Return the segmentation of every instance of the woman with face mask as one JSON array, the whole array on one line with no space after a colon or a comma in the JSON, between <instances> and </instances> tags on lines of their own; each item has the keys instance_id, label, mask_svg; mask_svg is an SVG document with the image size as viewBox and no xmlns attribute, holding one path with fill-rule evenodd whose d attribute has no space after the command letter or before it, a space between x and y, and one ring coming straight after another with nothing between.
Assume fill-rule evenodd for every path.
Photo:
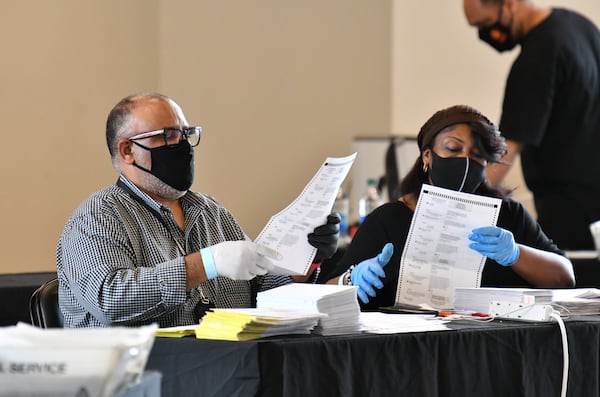
<instances>
[{"instance_id":1,"label":"woman with face mask","mask_svg":"<svg viewBox=\"0 0 600 397\"><path fill-rule=\"evenodd\" d=\"M497 226L475 228L470 235L470 247L487 257L482 276L481 286L561 288L573 286L575 282L571 263L558 248L543 232L537 223L519 203L509 198L506 192L491 188L486 182L485 171L487 163L499 162L506 150L504 140L495 126L486 117L476 110L467 106L455 106L436 112L422 127L417 138L420 154L413 167L400 184L401 198L397 201L384 204L372 212L361 225L343 257L338 264L329 283L358 285L358 295L363 309L373 309L394 304L399 270L400 258L404 248L421 187L424 183L458 191L501 198L502 203Z\"/></svg>"}]
</instances>

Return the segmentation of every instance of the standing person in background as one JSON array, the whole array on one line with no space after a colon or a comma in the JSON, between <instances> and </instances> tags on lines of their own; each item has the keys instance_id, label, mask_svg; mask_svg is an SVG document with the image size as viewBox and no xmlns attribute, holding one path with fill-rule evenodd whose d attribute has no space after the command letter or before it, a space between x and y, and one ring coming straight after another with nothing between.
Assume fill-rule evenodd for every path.
<instances>
[{"instance_id":1,"label":"standing person in background","mask_svg":"<svg viewBox=\"0 0 600 397\"><path fill-rule=\"evenodd\" d=\"M292 282L290 277L268 273L279 259L277 252L249 240L231 213L210 196L189 190L194 180L194 147L200 143L202 128L189 125L180 106L168 97L158 94L142 94L125 97L109 113L106 126L106 141L114 167L120 174L117 182L93 194L78 207L67 221L57 247L57 272L59 280L59 303L66 327L135 326L156 323L162 327L194 324L211 307L248 307L253 306L257 292ZM317 261L332 256L337 247L339 216L329 216L327 224L316 228L307 239L317 250Z\"/></svg>"},{"instance_id":2,"label":"standing person in background","mask_svg":"<svg viewBox=\"0 0 600 397\"><path fill-rule=\"evenodd\" d=\"M600 33L593 23L581 15L565 9L542 7L529 0L464 0L464 13L469 24L478 28L479 38L500 52L510 50L519 44L522 50L513 64L506 83L502 114L499 127L506 139L507 151L501 162L488 167L488 181L495 186L499 186L516 158L520 153L524 180L533 194L538 221L548 235L561 249L572 250L595 249L589 227L590 223L600 219L600 157L597 152L600 147Z\"/></svg>"}]
</instances>

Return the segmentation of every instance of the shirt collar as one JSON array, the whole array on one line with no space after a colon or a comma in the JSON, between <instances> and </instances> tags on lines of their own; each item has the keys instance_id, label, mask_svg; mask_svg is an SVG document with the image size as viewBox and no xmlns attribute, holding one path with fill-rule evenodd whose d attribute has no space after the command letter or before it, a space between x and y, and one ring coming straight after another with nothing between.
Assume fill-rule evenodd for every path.
<instances>
[{"instance_id":1,"label":"shirt collar","mask_svg":"<svg viewBox=\"0 0 600 397\"><path fill-rule=\"evenodd\" d=\"M145 203L152 209L159 213L160 213L167 208L152 198L147 194L140 189L132 182L128 178L120 173L119 180L129 188L131 193L135 195Z\"/></svg>"}]
</instances>

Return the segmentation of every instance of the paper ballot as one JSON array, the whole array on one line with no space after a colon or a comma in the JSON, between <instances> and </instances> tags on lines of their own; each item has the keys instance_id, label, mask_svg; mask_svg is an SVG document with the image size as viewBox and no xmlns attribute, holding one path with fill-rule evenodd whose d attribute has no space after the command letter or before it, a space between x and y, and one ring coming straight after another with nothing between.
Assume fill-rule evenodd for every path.
<instances>
[{"instance_id":1,"label":"paper ballot","mask_svg":"<svg viewBox=\"0 0 600 397\"><path fill-rule=\"evenodd\" d=\"M338 191L349 171L356 157L356 153L340 158L327 158L320 168L297 198L283 210L272 217L254 242L273 248L283 255L283 260L276 262L277 268L271 273L290 275L306 275L317 250L307 242L307 236L316 227L325 223L328 215L331 211Z\"/></svg>"},{"instance_id":2,"label":"paper ballot","mask_svg":"<svg viewBox=\"0 0 600 397\"><path fill-rule=\"evenodd\" d=\"M454 287L479 287L483 268L486 258L470 248L468 236L474 227L496 225L501 205L500 199L458 192L424 184L422 188L409 231L408 237L401 258L396 297L396 304L428 305L435 308L452 308L454 304Z\"/></svg>"}]
</instances>

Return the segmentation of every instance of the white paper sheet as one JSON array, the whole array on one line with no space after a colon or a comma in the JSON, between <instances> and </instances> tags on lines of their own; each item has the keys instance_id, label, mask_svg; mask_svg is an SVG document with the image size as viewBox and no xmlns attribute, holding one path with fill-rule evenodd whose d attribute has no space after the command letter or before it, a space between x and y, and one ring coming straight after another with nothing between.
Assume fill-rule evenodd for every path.
<instances>
[{"instance_id":1,"label":"white paper sheet","mask_svg":"<svg viewBox=\"0 0 600 397\"><path fill-rule=\"evenodd\" d=\"M369 333L382 334L419 332L452 330L446 326L449 321L430 315L404 314L391 314L376 312L360 312L361 331Z\"/></svg>"},{"instance_id":2,"label":"white paper sheet","mask_svg":"<svg viewBox=\"0 0 600 397\"><path fill-rule=\"evenodd\" d=\"M474 227L496 225L501 203L499 199L458 192L424 184L422 188L401 259L396 297L396 303L419 305L424 303L439 309L454 307L454 287L480 287L481 275L486 258L468 247L470 242L468 236Z\"/></svg>"},{"instance_id":3,"label":"white paper sheet","mask_svg":"<svg viewBox=\"0 0 600 397\"><path fill-rule=\"evenodd\" d=\"M316 227L325 223L328 215L331 211L338 191L350 169L356 157L356 153L340 158L327 158L320 168L298 197L283 210L272 217L254 241L275 249L283 255L283 259L277 263L278 267L272 272L277 274L296 275L306 275L317 250L307 242L307 236Z\"/></svg>"}]
</instances>

